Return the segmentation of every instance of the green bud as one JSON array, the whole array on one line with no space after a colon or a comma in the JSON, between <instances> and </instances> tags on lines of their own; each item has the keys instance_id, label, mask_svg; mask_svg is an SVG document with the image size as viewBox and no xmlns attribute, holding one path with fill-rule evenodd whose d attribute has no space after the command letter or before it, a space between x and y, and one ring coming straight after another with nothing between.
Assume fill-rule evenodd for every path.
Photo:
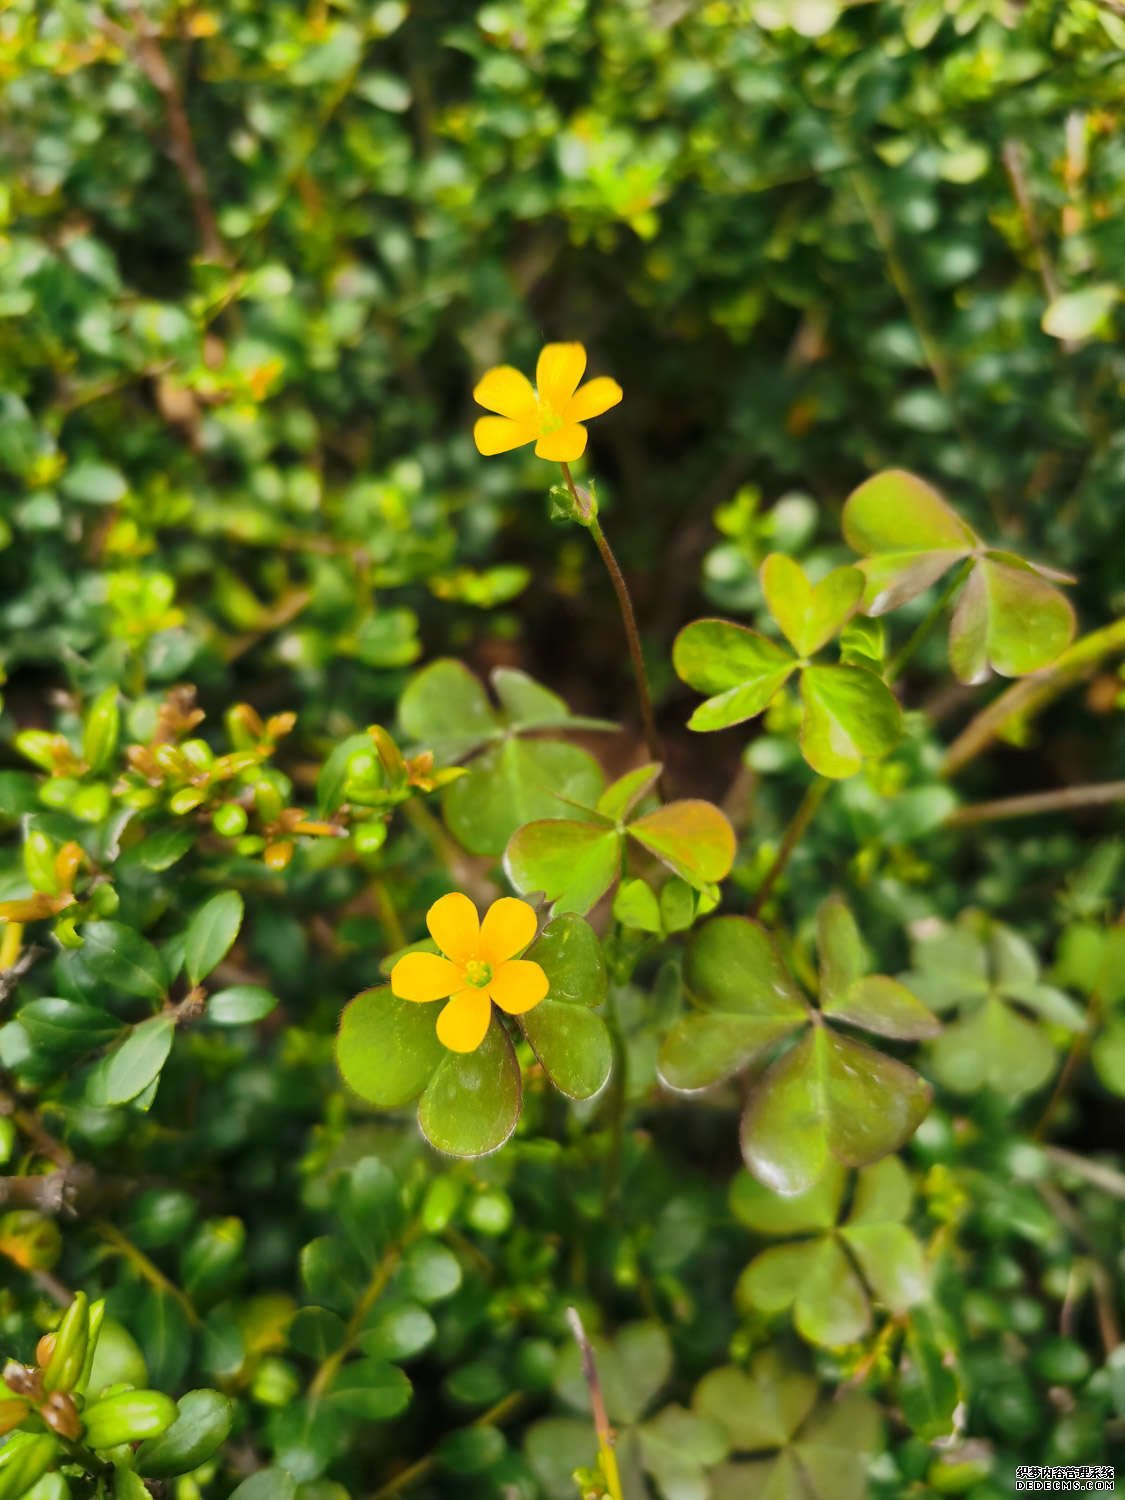
<instances>
[{"instance_id":1,"label":"green bud","mask_svg":"<svg viewBox=\"0 0 1125 1500\"><path fill-rule=\"evenodd\" d=\"M60 1451L55 1437L16 1431L0 1448L0 1500L19 1500L51 1467Z\"/></svg>"},{"instance_id":2,"label":"green bud","mask_svg":"<svg viewBox=\"0 0 1125 1500\"><path fill-rule=\"evenodd\" d=\"M55 863L57 849L53 840L40 830L32 829L25 837L23 848L23 862L28 879L36 891L56 896L60 889Z\"/></svg>"},{"instance_id":3,"label":"green bud","mask_svg":"<svg viewBox=\"0 0 1125 1500\"><path fill-rule=\"evenodd\" d=\"M197 738L186 740L180 747L184 756L193 768L202 771L210 770L214 762L214 755L206 741Z\"/></svg>"},{"instance_id":4,"label":"green bud","mask_svg":"<svg viewBox=\"0 0 1125 1500\"><path fill-rule=\"evenodd\" d=\"M84 786L78 786L69 802L69 810L74 816L87 823L97 823L103 821L108 815L110 807L110 789L103 783L99 782Z\"/></svg>"},{"instance_id":5,"label":"green bud","mask_svg":"<svg viewBox=\"0 0 1125 1500\"><path fill-rule=\"evenodd\" d=\"M259 835L246 835L239 838L236 844L236 852L243 856L253 856L261 853L265 846L266 840Z\"/></svg>"},{"instance_id":6,"label":"green bud","mask_svg":"<svg viewBox=\"0 0 1125 1500\"><path fill-rule=\"evenodd\" d=\"M177 1416L176 1406L168 1396L154 1390L131 1390L104 1397L84 1411L85 1442L94 1449L101 1450L158 1436L168 1428Z\"/></svg>"},{"instance_id":7,"label":"green bud","mask_svg":"<svg viewBox=\"0 0 1125 1500\"><path fill-rule=\"evenodd\" d=\"M39 790L39 800L46 806L54 810L67 810L76 796L81 790L81 783L72 777L55 777L42 784Z\"/></svg>"},{"instance_id":8,"label":"green bud","mask_svg":"<svg viewBox=\"0 0 1125 1500\"><path fill-rule=\"evenodd\" d=\"M212 823L215 831L224 837L235 838L243 834L247 828L248 820L246 810L238 803L228 802L219 807L212 816Z\"/></svg>"},{"instance_id":9,"label":"green bud","mask_svg":"<svg viewBox=\"0 0 1125 1500\"><path fill-rule=\"evenodd\" d=\"M277 787L264 777L254 782L253 793L256 808L261 817L267 822L273 822L279 817L284 805L284 800Z\"/></svg>"},{"instance_id":10,"label":"green bud","mask_svg":"<svg viewBox=\"0 0 1125 1500\"><path fill-rule=\"evenodd\" d=\"M43 1375L43 1385L46 1392L60 1391L69 1392L73 1390L85 1366L89 1332L89 1308L86 1293L78 1291L56 1330L54 1348Z\"/></svg>"},{"instance_id":11,"label":"green bud","mask_svg":"<svg viewBox=\"0 0 1125 1500\"><path fill-rule=\"evenodd\" d=\"M120 899L116 890L111 884L103 883L95 887L90 897L90 904L97 915L104 918L111 917L117 912L120 904Z\"/></svg>"},{"instance_id":12,"label":"green bud","mask_svg":"<svg viewBox=\"0 0 1125 1500\"><path fill-rule=\"evenodd\" d=\"M60 737L46 731L38 730L24 730L15 736L13 743L18 752L45 771L52 772L56 766L55 750Z\"/></svg>"},{"instance_id":13,"label":"green bud","mask_svg":"<svg viewBox=\"0 0 1125 1500\"><path fill-rule=\"evenodd\" d=\"M18 1138L15 1126L10 1118L6 1116L0 1116L0 1165L6 1164L11 1158L14 1153Z\"/></svg>"},{"instance_id":14,"label":"green bud","mask_svg":"<svg viewBox=\"0 0 1125 1500\"><path fill-rule=\"evenodd\" d=\"M112 1500L151 1500L150 1492L136 1472L131 1469L118 1466L115 1471L112 1495Z\"/></svg>"},{"instance_id":15,"label":"green bud","mask_svg":"<svg viewBox=\"0 0 1125 1500\"><path fill-rule=\"evenodd\" d=\"M274 1356L268 1356L259 1362L251 1387L251 1396L261 1404L277 1408L284 1408L294 1400L300 1389L300 1379L294 1366L289 1362Z\"/></svg>"},{"instance_id":16,"label":"green bud","mask_svg":"<svg viewBox=\"0 0 1125 1500\"><path fill-rule=\"evenodd\" d=\"M118 703L118 691L116 686L110 686L97 696L88 711L83 729L83 757L91 770L98 771L104 768L112 756L117 746L120 727L120 713Z\"/></svg>"},{"instance_id":17,"label":"green bud","mask_svg":"<svg viewBox=\"0 0 1125 1500\"><path fill-rule=\"evenodd\" d=\"M497 1189L492 1189L476 1195L470 1203L467 1216L469 1224L480 1233L489 1236L501 1236L509 1228L513 1217L513 1209L511 1201L507 1194Z\"/></svg>"},{"instance_id":18,"label":"green bud","mask_svg":"<svg viewBox=\"0 0 1125 1500\"><path fill-rule=\"evenodd\" d=\"M201 788L189 786L181 788L174 793L169 801L169 808L172 813L178 816L183 816L197 808L205 799L207 793Z\"/></svg>"},{"instance_id":19,"label":"green bud","mask_svg":"<svg viewBox=\"0 0 1125 1500\"><path fill-rule=\"evenodd\" d=\"M457 1209L463 1194L462 1183L450 1176L443 1176L432 1182L427 1191L422 1210L422 1224L428 1234L440 1234L447 1228Z\"/></svg>"},{"instance_id":20,"label":"green bud","mask_svg":"<svg viewBox=\"0 0 1125 1500\"><path fill-rule=\"evenodd\" d=\"M78 1394L84 1394L89 1381L99 1337L106 1310L105 1299L98 1299L88 1308L87 1331L87 1346L82 1368L72 1389Z\"/></svg>"},{"instance_id":21,"label":"green bud","mask_svg":"<svg viewBox=\"0 0 1125 1500\"><path fill-rule=\"evenodd\" d=\"M353 846L359 855L369 855L377 853L385 844L388 832L387 822L382 818L359 824L353 829Z\"/></svg>"},{"instance_id":22,"label":"green bud","mask_svg":"<svg viewBox=\"0 0 1125 1500\"><path fill-rule=\"evenodd\" d=\"M61 946L70 949L77 949L83 946L84 940L79 932L76 924L77 920L74 916L63 916L56 921L53 928L53 934Z\"/></svg>"}]
</instances>

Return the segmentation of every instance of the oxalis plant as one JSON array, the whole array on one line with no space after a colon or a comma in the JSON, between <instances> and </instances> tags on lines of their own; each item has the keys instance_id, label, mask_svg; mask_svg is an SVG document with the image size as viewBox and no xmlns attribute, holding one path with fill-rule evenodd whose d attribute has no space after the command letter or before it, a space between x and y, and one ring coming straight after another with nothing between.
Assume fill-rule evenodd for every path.
<instances>
[{"instance_id":1,"label":"oxalis plant","mask_svg":"<svg viewBox=\"0 0 1125 1500\"><path fill-rule=\"evenodd\" d=\"M314 756L289 754L298 716L236 703L213 725L188 684L126 697L114 683L67 703L56 728L22 727L11 743L29 770L2 773L0 803L20 839L0 893L1 1254L31 1291L32 1311L0 1293L0 1326L13 1351L0 1373L0 1500L389 1500L406 1493L528 1500L853 1500L962 1493L989 1500L990 1454L962 1437L975 1399L1005 1442L1030 1445L1043 1415L1011 1341L1035 1340L1034 1373L1063 1415L1047 1456L1096 1462L1122 1409L1120 1346L1096 1210L1088 1233L1029 1142L972 1138L973 1165L960 1165L957 1136L978 1128L931 1109L935 1086L997 1120L1055 1080L1037 1129L1047 1130L1085 1056L1110 1094L1125 1094L1121 927L1112 923L1113 849L1073 874L1061 903L1066 925L1049 972L1028 940L979 907L942 922L922 905L888 974L837 887L868 869L872 807L890 803L899 860L922 860L926 838L964 814L934 771L932 732L903 675L949 615L950 672L965 695L992 673L1042 686L1083 650L1059 572L990 545L921 477L892 469L863 482L842 507L842 535L855 560L809 568L776 549L759 559L753 624L710 617L689 622L672 641L670 672L645 659L628 587L603 528L595 480L576 476L591 422L623 398L572 343L546 346L532 382L503 365L477 384L476 448L487 458L527 445L562 471L548 498L554 520L591 536L619 608L643 741L610 778L589 746L611 745L616 723L575 714L554 690L508 665L483 682L457 658L437 658L404 680L395 723L320 736ZM745 824L735 786L717 805L711 736L762 719L773 760L808 767L780 835ZM696 756L667 765L648 667L681 685ZM1030 1256L1063 1306L1061 1335L1046 1334L1040 1301L1018 1292ZM852 841L830 869L809 856L810 837L832 816ZM590 1287L604 1271L634 1310L609 1328ZM1098 1371L1068 1330L1089 1305L1108 1358ZM678 1136L707 1167L685 1181L672 1164ZM1095 1164L1084 1180L1119 1194L1118 1174ZM435 1432L432 1391L460 1417ZM261 1196L285 1211L246 1226ZM897 640L884 622L903 608L913 623ZM823 899L794 901L798 875Z\"/></svg>"}]
</instances>

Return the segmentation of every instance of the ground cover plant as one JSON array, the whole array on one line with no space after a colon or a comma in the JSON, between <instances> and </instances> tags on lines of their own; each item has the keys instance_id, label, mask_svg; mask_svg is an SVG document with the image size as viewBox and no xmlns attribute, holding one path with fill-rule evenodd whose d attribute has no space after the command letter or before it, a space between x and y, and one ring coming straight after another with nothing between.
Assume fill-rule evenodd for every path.
<instances>
[{"instance_id":1,"label":"ground cover plant","mask_svg":"<svg viewBox=\"0 0 1125 1500\"><path fill-rule=\"evenodd\" d=\"M399 3L11 3L0 11L0 673L0 1500L889 1500L1012 1495L1019 1465L1069 1467L1102 1486L1125 1445L1123 753L1122 104L1125 18L1109 0L1010 0Z\"/></svg>"}]
</instances>

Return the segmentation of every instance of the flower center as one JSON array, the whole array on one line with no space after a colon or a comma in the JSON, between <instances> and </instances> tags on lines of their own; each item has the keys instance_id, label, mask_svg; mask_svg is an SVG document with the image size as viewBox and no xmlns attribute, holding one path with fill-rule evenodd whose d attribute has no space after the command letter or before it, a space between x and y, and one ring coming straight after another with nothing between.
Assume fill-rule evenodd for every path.
<instances>
[{"instance_id":1,"label":"flower center","mask_svg":"<svg viewBox=\"0 0 1125 1500\"><path fill-rule=\"evenodd\" d=\"M553 433L559 430L565 425L562 418L555 409L541 397L537 397L539 425L541 434L546 435Z\"/></svg>"},{"instance_id":2,"label":"flower center","mask_svg":"<svg viewBox=\"0 0 1125 1500\"><path fill-rule=\"evenodd\" d=\"M464 975L469 985L478 988L483 988L492 980L492 970L489 964L479 960L471 960L464 966Z\"/></svg>"}]
</instances>

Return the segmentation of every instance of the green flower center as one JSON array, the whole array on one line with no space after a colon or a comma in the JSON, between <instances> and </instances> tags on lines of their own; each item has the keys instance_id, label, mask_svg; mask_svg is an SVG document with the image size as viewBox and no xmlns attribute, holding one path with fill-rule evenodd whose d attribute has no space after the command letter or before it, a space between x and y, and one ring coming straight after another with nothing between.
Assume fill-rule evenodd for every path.
<instances>
[{"instance_id":1,"label":"green flower center","mask_svg":"<svg viewBox=\"0 0 1125 1500\"><path fill-rule=\"evenodd\" d=\"M541 434L546 435L553 433L561 429L565 424L558 412L541 397L537 397L539 424Z\"/></svg>"},{"instance_id":2,"label":"green flower center","mask_svg":"<svg viewBox=\"0 0 1125 1500\"><path fill-rule=\"evenodd\" d=\"M465 965L464 972L466 980L471 987L484 988L492 979L492 970L490 965L482 961L472 960Z\"/></svg>"}]
</instances>

